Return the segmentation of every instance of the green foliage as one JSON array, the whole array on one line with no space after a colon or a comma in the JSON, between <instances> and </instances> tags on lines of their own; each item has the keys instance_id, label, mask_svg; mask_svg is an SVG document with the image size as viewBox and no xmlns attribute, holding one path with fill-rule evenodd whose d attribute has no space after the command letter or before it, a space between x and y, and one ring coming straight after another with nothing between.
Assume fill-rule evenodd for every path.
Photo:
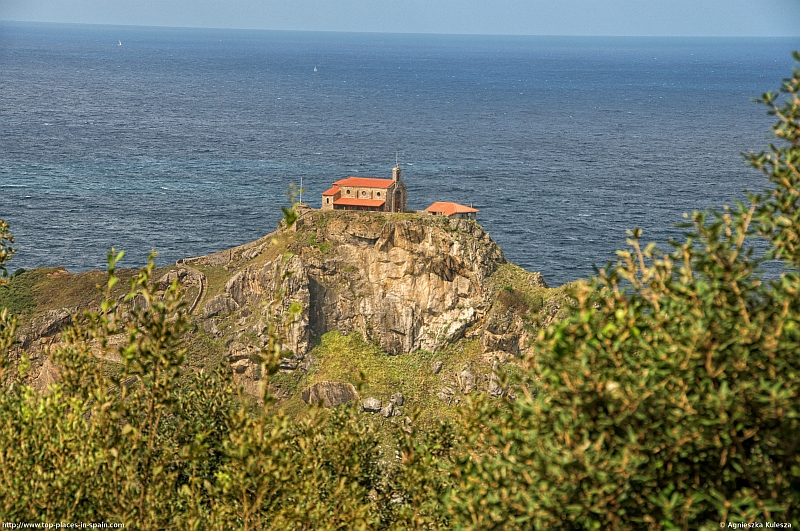
<instances>
[{"instance_id":1,"label":"green foliage","mask_svg":"<svg viewBox=\"0 0 800 531\"><path fill-rule=\"evenodd\" d=\"M320 529L341 527L334 516L352 522L374 520L366 489L376 478L377 448L368 425L346 421L346 417L325 418L321 413L296 424L263 408L254 418L237 394L229 374L196 372L180 379L184 356L182 336L188 328L176 282L159 299L149 287L153 261L132 280L130 292L122 301L106 297L99 313L84 313L65 334L65 345L53 354L61 370L61 381L44 396L24 387L10 388L0 399L0 459L4 472L0 485L0 514L4 519L28 521L114 521L144 529L199 526L285 529L295 527ZM121 358L123 367L120 374L109 377L103 369L104 359ZM118 256L111 256L107 294L116 282L114 269ZM110 338L124 336L122 344L113 347Z\"/></svg>"},{"instance_id":2,"label":"green foliage","mask_svg":"<svg viewBox=\"0 0 800 531\"><path fill-rule=\"evenodd\" d=\"M50 356L60 369L60 381L43 394L12 379L9 359L16 322L5 308L0 315L0 517L4 521L115 521L137 528L248 529L717 529L721 522L785 522L800 526L800 335L800 71L763 99L778 120L774 130L781 144L748 159L770 179L772 189L730 209L692 214L687 238L668 253L640 245L640 230L630 232L629 248L595 278L570 286L572 306L564 319L539 332L534 354L511 378L499 374L501 387L514 387L514 400L497 400L480 393L466 397L460 416L449 423L422 422L423 409L396 429L391 440L354 407L309 411L293 421L274 403L265 384L257 407L246 401L228 370L187 370L187 336L191 331L177 282L158 294L152 287L153 262L131 277L126 296L117 296L119 254L109 254L109 271L99 311L80 314ZM442 353L390 358L358 337L325 335L315 354L330 361L308 377L345 379L360 371L378 375L369 390L387 394L398 378L430 383L422 375L433 356L459 361L458 345ZM297 304L283 304L281 290L270 304L267 347L260 353L261 373L268 379L276 374L278 358L286 356L285 333L301 313ZM522 273L507 268L499 273L498 297L507 308L527 312L546 305L541 287L504 282ZM766 260L781 260L787 268L776 279L764 280L761 267ZM0 223L0 267L11 255L8 227ZM289 228L297 218L296 208L286 208L284 222ZM766 254L756 255L757 242L766 242Z\"/></svg>"},{"instance_id":3,"label":"green foliage","mask_svg":"<svg viewBox=\"0 0 800 531\"><path fill-rule=\"evenodd\" d=\"M0 385L4 384L7 378L8 364L7 353L14 341L14 334L16 330L17 322L12 313L7 309L5 305L0 305ZM8 224L4 221L0 219L0 289L4 288L7 281L5 277L7 273L5 265L7 261L11 258L15 250L9 246L13 241Z\"/></svg>"},{"instance_id":4,"label":"green foliage","mask_svg":"<svg viewBox=\"0 0 800 531\"><path fill-rule=\"evenodd\" d=\"M568 318L540 333L530 371L539 379L536 392L526 392L509 413L482 399L466 417L462 443L452 455L452 488L443 490L442 502L458 527L480 529L507 528L512 520L516 526L569 529L714 529L722 522L781 521L799 525L800 501L800 278L796 272L800 263L800 214L797 208L800 159L799 71L780 90L763 98L779 121L773 130L786 144L750 157L753 164L765 172L774 187L767 195L719 212L694 213L685 243L674 243L674 251L660 254L653 245L640 248L640 230L631 231L631 250L619 252L619 262L601 271L597 278L574 286L575 305ZM782 259L789 270L773 281L763 281L760 266L766 258ZM756 257L751 240L764 237L770 249L765 257Z\"/></svg>"},{"instance_id":5,"label":"green foliage","mask_svg":"<svg viewBox=\"0 0 800 531\"><path fill-rule=\"evenodd\" d=\"M402 392L408 405L403 408L404 416L411 413L414 407L417 412L417 425L429 427L443 420L456 417L455 407L446 406L435 394L444 386L450 384L454 373L461 370L464 365L480 356L480 347L476 341L461 341L436 354L422 350L407 354L387 355L376 344L368 342L357 331L346 335L336 331L325 333L320 339L320 343L308 355L316 361L307 375L281 375L271 380L285 389L298 388L302 389L321 381L338 381L351 383L358 388L362 397L374 397L386 404L393 393ZM307 407L299 397L299 392L280 406L293 416L300 416ZM380 434L385 442L387 432L391 432L392 421L381 419ZM442 361L443 367L439 374L434 374L431 369L432 361ZM300 378L300 381L286 381L290 378ZM480 376L480 370L474 370Z\"/></svg>"},{"instance_id":6,"label":"green foliage","mask_svg":"<svg viewBox=\"0 0 800 531\"><path fill-rule=\"evenodd\" d=\"M370 495L376 496L379 478L379 453L370 424L355 422L348 410L337 411L329 415L317 411L295 423L280 414L272 415L264 412L254 419L241 409L230 425L231 432L224 444L226 458L215 474L216 481L204 490L197 489L196 494L210 510L208 514L199 515L204 519L208 517L220 527L287 529L365 529L374 527L380 518L375 509L380 506L370 499Z\"/></svg>"},{"instance_id":7,"label":"green foliage","mask_svg":"<svg viewBox=\"0 0 800 531\"><path fill-rule=\"evenodd\" d=\"M15 315L21 315L30 311L36 307L36 302L32 292L33 285L38 279L38 275L32 271L28 273L14 274L3 284L0 284L0 307L5 308Z\"/></svg>"},{"instance_id":8,"label":"green foliage","mask_svg":"<svg viewBox=\"0 0 800 531\"><path fill-rule=\"evenodd\" d=\"M16 250L10 246L14 241L13 235L10 233L10 229L8 225L4 220L0 219L0 283L2 283L7 275L7 271L5 264L13 255Z\"/></svg>"},{"instance_id":9,"label":"green foliage","mask_svg":"<svg viewBox=\"0 0 800 531\"><path fill-rule=\"evenodd\" d=\"M770 257L785 261L792 265L800 264L800 235L797 230L800 225L800 208L798 204L800 173L800 95L800 72L795 68L793 77L785 80L780 90L764 94L760 100L769 107L769 114L776 116L778 121L773 128L776 137L790 146L781 148L770 145L768 151L749 155L750 164L764 172L775 187L768 192L766 200L758 202L756 213L757 227L759 234L768 239L771 244ZM800 52L794 52L795 61L800 61Z\"/></svg>"},{"instance_id":10,"label":"green foliage","mask_svg":"<svg viewBox=\"0 0 800 531\"><path fill-rule=\"evenodd\" d=\"M131 280L126 297L111 296L117 282L116 265L123 253L109 255L109 274L100 310L76 316L74 326L65 331L63 344L50 354L60 370L60 380L43 395L26 386L8 385L0 398L0 519L19 521L112 521L143 529L174 527L182 528L309 529L372 528L380 519L379 449L369 423L355 422L349 409L330 414L313 412L301 422L291 422L280 413L271 413L271 398L265 393L262 406L254 416L227 371L184 373L185 337L190 330L177 281L162 294L152 288L153 260ZM278 356L285 354L281 346L282 332L299 311L291 305L270 330L270 343L263 353L263 372L274 373ZM0 360L6 368L14 324L4 309L0 321ZM121 370L107 371L105 364L121 364Z\"/></svg>"},{"instance_id":11,"label":"green foliage","mask_svg":"<svg viewBox=\"0 0 800 531\"><path fill-rule=\"evenodd\" d=\"M296 200L302 192L293 182L287 192L287 196L291 205L290 207L281 207L283 215L281 222L286 228L293 226L299 217L299 213L297 211L297 205Z\"/></svg>"}]
</instances>

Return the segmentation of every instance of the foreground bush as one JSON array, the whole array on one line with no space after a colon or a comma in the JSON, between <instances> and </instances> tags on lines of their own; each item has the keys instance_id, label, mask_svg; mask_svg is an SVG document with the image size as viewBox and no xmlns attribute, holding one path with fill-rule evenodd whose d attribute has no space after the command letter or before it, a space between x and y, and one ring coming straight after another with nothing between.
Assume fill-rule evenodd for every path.
<instances>
[{"instance_id":1,"label":"foreground bush","mask_svg":"<svg viewBox=\"0 0 800 531\"><path fill-rule=\"evenodd\" d=\"M160 297L149 288L152 263L135 277L124 300L111 297L117 256L112 256L105 302L97 312L80 316L53 357L63 378L43 396L20 384L7 359L15 323L5 310L0 318L0 470L0 520L123 522L133 528L294 529L717 529L721 522L800 523L800 238L800 71L777 92L762 98L779 120L774 129L781 144L749 159L768 176L773 189L731 209L692 215L690 236L667 254L639 246L640 231L631 232L630 248L593 280L576 285L571 316L541 332L514 402L476 398L456 424L425 433L399 431L389 446L362 416L351 410L319 411L292 423L272 406L267 394L258 406L245 401L225 370L210 374L184 372L184 337L190 330L175 283ZM263 373L274 374L283 331L296 313L296 307L270 328L271 343L263 354ZM11 254L7 227L0 223L0 267ZM780 261L788 268L766 281L760 267L767 261ZM761 242L767 253L756 255L754 243ZM286 211L287 226L297 217Z\"/></svg>"},{"instance_id":2,"label":"foreground bush","mask_svg":"<svg viewBox=\"0 0 800 531\"><path fill-rule=\"evenodd\" d=\"M65 345L52 354L61 371L61 379L45 396L19 384L7 386L0 400L0 513L6 521L84 522L91 521L121 522L132 528L196 527L296 529L372 528L380 520L375 512L380 496L375 487L379 455L376 439L369 425L353 421L345 410L328 416L313 415L296 424L264 407L254 413L237 393L227 372L182 374L184 355L181 338L188 330L176 283L160 298L149 289L152 261L133 281L129 295L120 302L108 296L97 313L84 314L64 336ZM106 366L109 359L121 359L123 369L116 373ZM110 348L108 339L123 334L123 346ZM116 282L112 257L108 291Z\"/></svg>"},{"instance_id":3,"label":"foreground bush","mask_svg":"<svg viewBox=\"0 0 800 531\"><path fill-rule=\"evenodd\" d=\"M474 443L457 454L450 472L458 479L441 499L463 526L478 529L505 528L512 517L521 525L559 529L715 529L723 522L800 522L800 276L800 72L796 71L779 92L762 98L779 120L773 130L784 145L750 157L751 163L767 175L774 189L723 212L695 213L690 220L691 234L668 254L639 246L639 230L631 232L631 251L619 252L619 262L601 271L596 279L580 284L574 292L576 304L568 319L540 333L530 371L539 379L535 391L516 403L512 412L499 414L493 404L478 404L464 434ZM767 260L782 260L787 269L773 280L765 281L759 267ZM767 242L766 255L755 257L753 239Z\"/></svg>"}]
</instances>

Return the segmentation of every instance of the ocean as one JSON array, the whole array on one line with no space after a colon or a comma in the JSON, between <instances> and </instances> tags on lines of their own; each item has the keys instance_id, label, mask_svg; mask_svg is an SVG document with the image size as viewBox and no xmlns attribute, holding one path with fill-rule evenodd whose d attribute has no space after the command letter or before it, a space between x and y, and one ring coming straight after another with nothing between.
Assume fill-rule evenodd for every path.
<instances>
[{"instance_id":1,"label":"ocean","mask_svg":"<svg viewBox=\"0 0 800 531\"><path fill-rule=\"evenodd\" d=\"M767 185L762 175L745 165L740 153L766 148L772 118L752 99L776 87L792 72L791 50L800 48L798 38L599 38L317 33L41 24L0 22L0 217L11 223L19 250L9 269L62 265L73 272L105 268L105 256L112 246L128 252L122 266L139 267L153 248L161 265L251 241L274 230L291 183L304 185L303 201L318 207L322 190L348 175L389 178L397 155L407 185L410 208L421 209L438 200L455 201L480 208L478 218L513 263L542 274L551 286L586 277L626 246L626 228L643 227L645 239L666 248L669 238L681 238L682 213L727 204Z\"/></svg>"}]
</instances>

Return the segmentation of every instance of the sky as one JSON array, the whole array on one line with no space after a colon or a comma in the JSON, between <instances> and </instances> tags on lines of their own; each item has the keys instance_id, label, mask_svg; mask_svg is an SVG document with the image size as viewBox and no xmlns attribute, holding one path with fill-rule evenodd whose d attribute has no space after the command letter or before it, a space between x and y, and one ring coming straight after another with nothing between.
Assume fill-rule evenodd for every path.
<instances>
[{"instance_id":1,"label":"sky","mask_svg":"<svg viewBox=\"0 0 800 531\"><path fill-rule=\"evenodd\" d=\"M288 0L0 0L0 20L128 25L360 32L469 34L636 36L800 36L800 0Z\"/></svg>"}]
</instances>

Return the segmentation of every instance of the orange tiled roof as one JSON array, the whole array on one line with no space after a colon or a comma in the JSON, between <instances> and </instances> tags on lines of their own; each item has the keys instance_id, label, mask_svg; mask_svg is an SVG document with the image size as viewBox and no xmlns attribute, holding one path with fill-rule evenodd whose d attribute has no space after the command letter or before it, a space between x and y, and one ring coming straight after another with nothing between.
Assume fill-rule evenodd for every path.
<instances>
[{"instance_id":1,"label":"orange tiled roof","mask_svg":"<svg viewBox=\"0 0 800 531\"><path fill-rule=\"evenodd\" d=\"M450 216L457 213L476 213L480 210L453 202L435 202L427 208L425 210L432 213L441 213L446 216Z\"/></svg>"},{"instance_id":2,"label":"orange tiled roof","mask_svg":"<svg viewBox=\"0 0 800 531\"><path fill-rule=\"evenodd\" d=\"M333 184L340 187L344 186L359 187L382 188L387 189L395 182L391 179L366 178L353 176L334 182Z\"/></svg>"},{"instance_id":3,"label":"orange tiled roof","mask_svg":"<svg viewBox=\"0 0 800 531\"><path fill-rule=\"evenodd\" d=\"M345 206L353 206L374 207L378 207L382 206L385 202L384 200L380 200L351 198L341 198L334 201L334 205Z\"/></svg>"},{"instance_id":4,"label":"orange tiled roof","mask_svg":"<svg viewBox=\"0 0 800 531\"><path fill-rule=\"evenodd\" d=\"M334 186L322 193L322 196L332 196L340 192L340 189L336 186Z\"/></svg>"}]
</instances>

